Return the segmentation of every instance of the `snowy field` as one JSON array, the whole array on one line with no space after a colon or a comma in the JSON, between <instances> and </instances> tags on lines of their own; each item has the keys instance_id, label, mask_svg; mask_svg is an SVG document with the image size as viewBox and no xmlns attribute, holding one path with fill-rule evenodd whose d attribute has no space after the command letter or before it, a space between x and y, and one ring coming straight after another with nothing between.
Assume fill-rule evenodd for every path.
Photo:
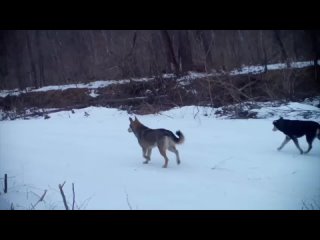
<instances>
[{"instance_id":1,"label":"snowy field","mask_svg":"<svg viewBox=\"0 0 320 240\"><path fill-rule=\"evenodd\" d=\"M166 128L172 131L181 130L186 138L185 144L177 146L181 157L181 164L177 166L174 154L168 153L170 161L167 169L162 168L164 161L156 148L152 151L151 162L147 165L143 164L142 152L134 135L128 132L129 116L126 112L113 109L90 107L72 112L61 112L50 114L50 120L41 118L28 120L0 121L0 209L32 209L46 189L44 200L36 205L33 209L65 209L58 186L66 181L63 189L70 208L73 202L72 183L75 187L75 208L84 210L97 209L143 210L152 209L300 209L320 209L320 141L315 139L312 150L306 155L301 155L291 141L280 152L276 150L285 138L281 132L272 132L272 121L279 116L268 112L283 114L284 107L259 109L259 114L265 114L265 119L238 120L217 118L213 114L212 109L189 106L155 115L138 116L142 123L151 128ZM293 103L287 118L300 119L299 115L294 112L303 109L319 113L319 108L308 105ZM3 175L8 173L8 194L3 194ZM301 147L306 150L307 144L304 138L299 138Z\"/></svg>"}]
</instances>

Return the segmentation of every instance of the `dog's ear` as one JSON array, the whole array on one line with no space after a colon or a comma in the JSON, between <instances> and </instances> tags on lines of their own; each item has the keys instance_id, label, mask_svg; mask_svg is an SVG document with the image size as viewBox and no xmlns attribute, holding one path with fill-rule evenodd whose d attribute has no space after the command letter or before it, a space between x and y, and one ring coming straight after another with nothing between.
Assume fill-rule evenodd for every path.
<instances>
[{"instance_id":1,"label":"dog's ear","mask_svg":"<svg viewBox=\"0 0 320 240\"><path fill-rule=\"evenodd\" d=\"M135 121L138 121L137 117L135 115Z\"/></svg>"},{"instance_id":2,"label":"dog's ear","mask_svg":"<svg viewBox=\"0 0 320 240\"><path fill-rule=\"evenodd\" d=\"M283 119L282 115L279 119L279 120L283 120Z\"/></svg>"},{"instance_id":3,"label":"dog's ear","mask_svg":"<svg viewBox=\"0 0 320 240\"><path fill-rule=\"evenodd\" d=\"M131 117L129 117L130 122L132 122L133 121Z\"/></svg>"}]
</instances>

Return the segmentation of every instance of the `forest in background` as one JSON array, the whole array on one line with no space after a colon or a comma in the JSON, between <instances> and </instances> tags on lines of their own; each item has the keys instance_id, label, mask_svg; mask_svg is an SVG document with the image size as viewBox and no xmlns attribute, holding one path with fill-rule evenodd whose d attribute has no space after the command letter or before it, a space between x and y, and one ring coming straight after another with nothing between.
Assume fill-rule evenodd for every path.
<instances>
[{"instance_id":1,"label":"forest in background","mask_svg":"<svg viewBox=\"0 0 320 240\"><path fill-rule=\"evenodd\" d=\"M216 71L226 72L242 66L255 65L264 65L272 63L289 63L295 61L317 61L320 57L320 31L306 30L0 30L0 89L7 89L32 87L37 88L50 85L58 85L74 83L86 83L97 80L113 80L154 76L159 76L164 73L170 73L183 74L189 71L207 72ZM316 70L314 76L315 80L319 79Z\"/></svg>"}]
</instances>

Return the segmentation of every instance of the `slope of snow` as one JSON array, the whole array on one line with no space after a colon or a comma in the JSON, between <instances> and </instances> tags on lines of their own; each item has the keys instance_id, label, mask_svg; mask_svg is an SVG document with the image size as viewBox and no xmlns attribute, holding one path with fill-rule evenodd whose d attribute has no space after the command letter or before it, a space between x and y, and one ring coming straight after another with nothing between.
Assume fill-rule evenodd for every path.
<instances>
[{"instance_id":1,"label":"slope of snow","mask_svg":"<svg viewBox=\"0 0 320 240\"><path fill-rule=\"evenodd\" d=\"M230 75L237 75L246 74L250 73L255 74L263 72L265 69L265 66L259 65L261 66L243 66L243 67L239 69L233 70L230 73ZM302 68L307 67L314 66L314 62L312 61L303 61L301 62L291 62L290 65L291 68ZM283 63L278 63L274 64L269 64L266 66L267 68L267 70L274 70L285 69L287 68L287 64ZM318 60L317 64L320 65L320 60Z\"/></svg>"},{"instance_id":2,"label":"slope of snow","mask_svg":"<svg viewBox=\"0 0 320 240\"><path fill-rule=\"evenodd\" d=\"M302 209L304 205L309 206L319 204L320 194L320 142L317 138L309 155L300 155L294 144L290 142L280 151L275 150L285 138L282 132L272 132L272 119L230 120L223 120L207 114L213 109L190 106L171 110L155 115L137 116L143 123L152 128L166 128L172 131L180 130L185 134L186 140L184 144L177 147L181 157L181 165L176 165L174 153L168 152L169 162L168 169L162 169L163 159L156 148L152 151L150 165L143 164L142 152L134 135L127 131L129 125L128 114L119 110L93 107L74 111L76 113L60 112L51 114L48 120L41 119L6 121L0 121L0 177L7 173L9 177L8 194L3 193L3 180L1 180L0 209L8 209L12 202L15 209L30 209L38 201L44 190L48 190L43 202L39 203L34 209L64 209L58 185L65 181L64 190L69 206L72 204L72 183L75 183L76 209L235 209ZM300 144L303 149L308 148L305 139L301 137ZM314 109L298 104L291 104L293 108Z\"/></svg>"},{"instance_id":3,"label":"slope of snow","mask_svg":"<svg viewBox=\"0 0 320 240\"><path fill-rule=\"evenodd\" d=\"M258 109L252 110L258 113L258 118L276 118L283 117L289 119L299 119L304 120L306 115L310 115L311 116L307 118L311 118L320 119L320 108L314 106L301 103L293 102L290 103L281 105L282 106L276 107L264 107L260 109Z\"/></svg>"},{"instance_id":4,"label":"slope of snow","mask_svg":"<svg viewBox=\"0 0 320 240\"><path fill-rule=\"evenodd\" d=\"M132 82L138 82L149 81L153 79L151 78L142 78L140 79L113 80L102 80L91 82L86 84L80 83L82 84L75 84L61 85L47 86L36 89L28 88L27 89L23 91L19 91L18 89L10 90L1 90L0 93L0 97L5 97L8 95L14 95L16 96L22 93L33 92L44 92L54 90L61 90L61 91L73 88L83 88L94 89L106 87L113 84L124 84Z\"/></svg>"},{"instance_id":5,"label":"slope of snow","mask_svg":"<svg viewBox=\"0 0 320 240\"><path fill-rule=\"evenodd\" d=\"M22 91L19 91L19 89L7 90L0 90L0 97L6 97L7 95L16 96L22 93L31 92L43 92L53 90L61 90L61 91L72 88L82 88L95 89L99 88L106 87L113 84L126 84L130 82L141 82L154 80L154 76L150 78L131 79L117 80L101 80L92 82L85 84L84 83L78 84L73 84L54 86L46 86L38 89L34 89L29 87ZM181 85L185 85L189 84L191 80L195 80L195 79L213 76L219 76L227 73L218 73L214 69L212 73L201 73L189 71L188 75L178 78L177 80ZM244 66L238 69L231 70L229 73L230 75L253 74L257 74L263 72L266 67L259 65L257 66ZM304 61L300 62L294 62L290 63L290 68L302 68L311 66L315 65L313 61ZM276 64L268 64L267 67L268 70L274 70L283 69L287 68L287 65L282 63L278 63ZM163 74L162 77L165 78L171 78L175 76L174 74ZM318 60L317 64L320 65L320 60Z\"/></svg>"}]
</instances>

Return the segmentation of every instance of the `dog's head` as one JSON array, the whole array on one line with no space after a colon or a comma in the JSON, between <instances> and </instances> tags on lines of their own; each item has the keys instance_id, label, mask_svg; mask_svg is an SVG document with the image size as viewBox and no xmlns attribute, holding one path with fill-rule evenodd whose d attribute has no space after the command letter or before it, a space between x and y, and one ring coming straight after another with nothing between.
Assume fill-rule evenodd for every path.
<instances>
[{"instance_id":1,"label":"dog's head","mask_svg":"<svg viewBox=\"0 0 320 240\"><path fill-rule=\"evenodd\" d=\"M128 132L135 132L135 131L141 124L137 118L136 116L134 120L130 117L129 118L130 124L128 130Z\"/></svg>"},{"instance_id":2,"label":"dog's head","mask_svg":"<svg viewBox=\"0 0 320 240\"><path fill-rule=\"evenodd\" d=\"M278 120L273 121L274 128L273 126L273 131L275 131L279 130L280 126L281 126L283 119L281 116Z\"/></svg>"}]
</instances>

